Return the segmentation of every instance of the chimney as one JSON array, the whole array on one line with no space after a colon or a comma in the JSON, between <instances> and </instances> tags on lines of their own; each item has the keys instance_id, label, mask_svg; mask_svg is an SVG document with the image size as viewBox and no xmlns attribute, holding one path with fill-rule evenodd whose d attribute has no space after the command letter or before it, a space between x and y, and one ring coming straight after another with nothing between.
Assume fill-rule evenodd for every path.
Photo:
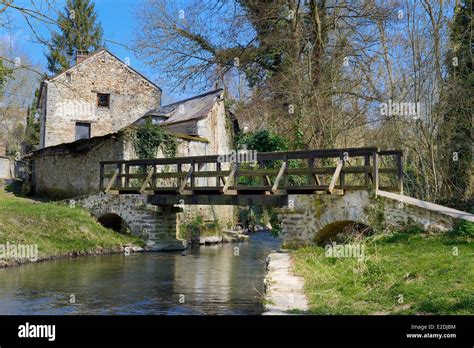
<instances>
[{"instance_id":1,"label":"chimney","mask_svg":"<svg viewBox=\"0 0 474 348\"><path fill-rule=\"evenodd\" d=\"M88 51L78 50L76 53L76 64L78 64L84 60L89 56L89 52Z\"/></svg>"}]
</instances>

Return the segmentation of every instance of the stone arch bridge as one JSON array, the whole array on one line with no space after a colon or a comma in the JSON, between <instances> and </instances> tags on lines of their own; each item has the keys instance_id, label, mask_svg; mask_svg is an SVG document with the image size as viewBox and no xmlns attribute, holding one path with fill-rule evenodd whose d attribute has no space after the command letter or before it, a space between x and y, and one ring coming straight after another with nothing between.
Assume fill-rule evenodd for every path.
<instances>
[{"instance_id":1,"label":"stone arch bridge","mask_svg":"<svg viewBox=\"0 0 474 348\"><path fill-rule=\"evenodd\" d=\"M403 195L403 167L401 151L381 151L377 148L349 148L341 149L262 153L252 158L253 162L222 162L227 156L205 156L123 161L106 161L100 163L100 193L74 199L76 203L85 208L103 224L118 230L128 228L132 233L145 239L150 250L182 250L186 244L177 238L179 226L177 215L187 205L213 205L270 206L277 207L280 220L284 246L297 246L324 242L339 232L344 226L354 223L370 226L377 222L398 227L408 224L415 224L425 229L444 231L451 229L456 219L465 219L474 222L474 215L416 199ZM233 158L247 158L243 153Z\"/></svg>"}]
</instances>

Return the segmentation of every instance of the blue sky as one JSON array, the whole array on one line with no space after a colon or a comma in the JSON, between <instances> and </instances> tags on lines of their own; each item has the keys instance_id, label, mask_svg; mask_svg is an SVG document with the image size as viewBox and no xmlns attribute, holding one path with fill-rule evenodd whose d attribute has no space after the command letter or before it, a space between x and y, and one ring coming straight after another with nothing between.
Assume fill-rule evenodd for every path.
<instances>
[{"instance_id":1,"label":"blue sky","mask_svg":"<svg viewBox=\"0 0 474 348\"><path fill-rule=\"evenodd\" d=\"M134 31L137 27L136 23L135 14L140 0L95 0L96 12L104 30L104 38L108 49L122 60L129 59L131 66L158 84L163 89L163 104L164 104L191 96L186 93L179 95L170 95L166 81L160 78L160 73L146 64L135 56L132 50L128 48L132 43L134 35ZM3 42L13 46L25 53L31 58L33 63L41 67L42 71L47 71L45 53L48 49L42 44L34 42L34 35L27 22L17 10L10 10L8 14L12 21L9 29L0 28L0 36ZM32 23L39 34L47 38L49 37L49 30L53 28L52 26L47 26L43 23L33 20ZM15 5L27 8L32 8L31 0L14 0ZM49 1L54 4L55 11L63 10L66 0ZM45 0L33 0L40 9L48 9ZM118 42L118 45L112 42Z\"/></svg>"}]
</instances>

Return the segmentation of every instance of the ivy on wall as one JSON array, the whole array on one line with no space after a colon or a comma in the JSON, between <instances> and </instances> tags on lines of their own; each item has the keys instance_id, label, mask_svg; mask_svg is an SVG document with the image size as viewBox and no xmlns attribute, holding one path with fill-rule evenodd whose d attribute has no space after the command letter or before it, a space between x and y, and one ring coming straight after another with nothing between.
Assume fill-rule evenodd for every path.
<instances>
[{"instance_id":1,"label":"ivy on wall","mask_svg":"<svg viewBox=\"0 0 474 348\"><path fill-rule=\"evenodd\" d=\"M136 154L141 159L155 158L159 149L161 149L164 155L169 158L176 157L178 147L178 143L176 137L168 133L159 125L154 125L149 117L147 118L144 125L137 128L134 135L133 143Z\"/></svg>"}]
</instances>

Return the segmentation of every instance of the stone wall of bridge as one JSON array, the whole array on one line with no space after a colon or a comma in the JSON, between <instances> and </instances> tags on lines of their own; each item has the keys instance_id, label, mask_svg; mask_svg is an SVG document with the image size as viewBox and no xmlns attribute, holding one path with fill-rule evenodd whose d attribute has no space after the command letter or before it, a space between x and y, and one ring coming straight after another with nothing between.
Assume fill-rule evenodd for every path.
<instances>
[{"instance_id":1,"label":"stone wall of bridge","mask_svg":"<svg viewBox=\"0 0 474 348\"><path fill-rule=\"evenodd\" d=\"M147 204L147 197L142 195L115 195L100 193L69 200L69 203L80 206L89 211L98 220L104 217L111 216L118 216L124 221L130 232L132 234L145 240L147 244L147 249L152 251L185 250L185 242L177 238L177 214L182 210L173 206L155 206Z\"/></svg>"},{"instance_id":2,"label":"stone wall of bridge","mask_svg":"<svg viewBox=\"0 0 474 348\"><path fill-rule=\"evenodd\" d=\"M315 244L323 244L342 231L345 227L354 223L374 228L380 231L386 228L401 229L409 225L417 225L425 230L446 231L452 228L457 218L449 215L461 213L463 217L474 221L474 216L447 208L434 205L430 203L416 200L416 204L423 205L418 206L382 196L373 197L368 191L358 190L348 190L342 195L328 194L288 195L288 206L279 209L279 217L281 222L283 246L287 248ZM181 208L170 205L157 206L148 204L147 196L137 194L119 195L99 193L70 200L71 204L78 205L86 209L99 220L103 218L118 217L124 222L131 233L147 241L148 250L183 250L186 246L184 241L179 239L179 225L180 217L183 213ZM406 197L408 202L414 199L404 196L397 197Z\"/></svg>"},{"instance_id":3,"label":"stone wall of bridge","mask_svg":"<svg viewBox=\"0 0 474 348\"><path fill-rule=\"evenodd\" d=\"M451 229L456 219L440 212L416 206L379 196L375 198L367 191L347 191L342 195L322 195L318 194L312 195L288 195L288 207L279 209L279 218L281 222L283 247L295 247L313 244L323 244L342 231L345 226L356 223L370 227L375 227L382 229L387 227L396 228L402 228L408 225L416 225L426 230L446 231Z\"/></svg>"}]
</instances>

